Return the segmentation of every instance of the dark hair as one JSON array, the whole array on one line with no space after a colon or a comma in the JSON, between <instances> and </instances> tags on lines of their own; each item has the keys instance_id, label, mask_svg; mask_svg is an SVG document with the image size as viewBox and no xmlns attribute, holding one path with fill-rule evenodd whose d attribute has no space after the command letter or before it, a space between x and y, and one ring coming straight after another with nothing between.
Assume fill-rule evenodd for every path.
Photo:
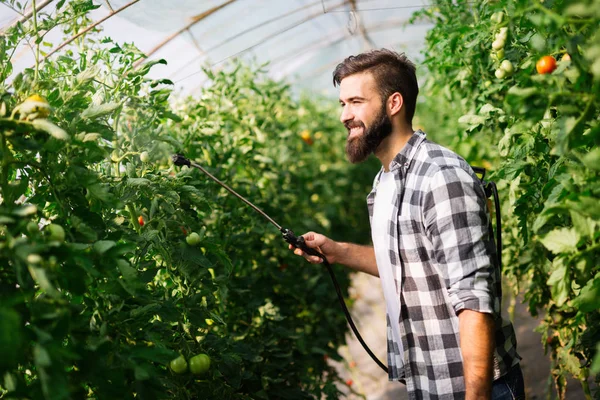
<instances>
[{"instance_id":1,"label":"dark hair","mask_svg":"<svg viewBox=\"0 0 600 400\"><path fill-rule=\"evenodd\" d=\"M338 64L333 73L333 82L334 86L339 85L343 79L351 75L367 71L372 73L383 101L384 101L395 92L399 92L403 98L406 115L406 121L411 124L415 111L417 98L419 90L415 72L416 68L414 64L408 59L404 53L397 53L393 51L385 49L374 50L346 58L342 63Z\"/></svg>"}]
</instances>

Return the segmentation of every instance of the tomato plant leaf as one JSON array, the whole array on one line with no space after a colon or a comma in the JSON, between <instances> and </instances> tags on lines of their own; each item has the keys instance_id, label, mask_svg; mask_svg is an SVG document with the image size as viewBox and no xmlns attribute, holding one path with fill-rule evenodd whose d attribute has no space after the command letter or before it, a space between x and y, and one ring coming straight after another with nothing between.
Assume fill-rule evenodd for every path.
<instances>
[{"instance_id":1,"label":"tomato plant leaf","mask_svg":"<svg viewBox=\"0 0 600 400\"><path fill-rule=\"evenodd\" d=\"M585 313L594 311L600 308L600 275L596 275L595 278L587 282L586 286L583 288L577 297L573 299L572 304L580 311Z\"/></svg>"},{"instance_id":2,"label":"tomato plant leaf","mask_svg":"<svg viewBox=\"0 0 600 400\"><path fill-rule=\"evenodd\" d=\"M32 124L36 129L44 131L51 135L53 137L59 140L69 140L69 135L62 129L48 120L39 118L41 119L36 119L32 121Z\"/></svg>"},{"instance_id":3,"label":"tomato plant leaf","mask_svg":"<svg viewBox=\"0 0 600 400\"><path fill-rule=\"evenodd\" d=\"M580 238L576 230L571 228L560 228L551 231L539 239L540 241L547 249L556 254L564 252L573 252L577 250L577 244Z\"/></svg>"},{"instance_id":4,"label":"tomato plant leaf","mask_svg":"<svg viewBox=\"0 0 600 400\"><path fill-rule=\"evenodd\" d=\"M561 307L566 301L568 297L570 283L568 269L562 258L556 258L553 263L553 267L554 269L547 281L547 283L551 288L552 297L558 306Z\"/></svg>"},{"instance_id":5,"label":"tomato plant leaf","mask_svg":"<svg viewBox=\"0 0 600 400\"><path fill-rule=\"evenodd\" d=\"M52 297L57 298L61 297L61 294L55 288L48 277L45 269L29 265L28 267L30 274L33 279L46 293Z\"/></svg>"},{"instance_id":6,"label":"tomato plant leaf","mask_svg":"<svg viewBox=\"0 0 600 400\"><path fill-rule=\"evenodd\" d=\"M105 253L110 249L116 246L116 242L107 240L101 240L94 243L93 247L96 252L101 255Z\"/></svg>"},{"instance_id":7,"label":"tomato plant leaf","mask_svg":"<svg viewBox=\"0 0 600 400\"><path fill-rule=\"evenodd\" d=\"M121 106L119 103L113 102L97 105L92 105L82 112L81 115L82 118L92 119L95 118L112 113Z\"/></svg>"}]
</instances>

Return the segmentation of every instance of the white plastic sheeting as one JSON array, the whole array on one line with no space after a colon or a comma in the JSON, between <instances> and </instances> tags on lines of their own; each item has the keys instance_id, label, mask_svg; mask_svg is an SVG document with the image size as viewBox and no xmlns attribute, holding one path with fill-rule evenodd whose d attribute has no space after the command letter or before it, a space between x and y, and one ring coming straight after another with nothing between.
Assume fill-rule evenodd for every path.
<instances>
[{"instance_id":1,"label":"white plastic sheeting","mask_svg":"<svg viewBox=\"0 0 600 400\"><path fill-rule=\"evenodd\" d=\"M404 52L412 59L418 61L429 24L407 24L413 12L429 5L423 0L172 0L142 0L101 23L102 36L109 36L119 42L133 42L152 59L165 58L169 65L154 67L152 77L170 78L180 92L191 93L207 81L200 67L222 68L235 57L261 64L269 62L267 68L274 79L285 79L297 88L326 93L335 93L331 81L331 73L336 64L348 56L368 49L385 47ZM101 7L90 15L95 20L99 20L132 0L94 0ZM29 46L24 45L22 50L16 53L13 62L16 72L33 64L33 52ZM3 3L0 7L0 26L8 26L20 15ZM51 32L44 40L58 46L63 38L59 32ZM42 12L53 13L53 1Z\"/></svg>"}]
</instances>

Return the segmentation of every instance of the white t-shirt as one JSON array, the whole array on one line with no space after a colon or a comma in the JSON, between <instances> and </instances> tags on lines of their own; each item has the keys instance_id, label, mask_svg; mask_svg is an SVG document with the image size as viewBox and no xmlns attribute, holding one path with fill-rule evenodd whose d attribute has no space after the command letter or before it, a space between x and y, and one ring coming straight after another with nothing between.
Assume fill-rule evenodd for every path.
<instances>
[{"instance_id":1,"label":"white t-shirt","mask_svg":"<svg viewBox=\"0 0 600 400\"><path fill-rule=\"evenodd\" d=\"M401 285L401 276L395 277L388 250L388 243L385 242L391 239L387 231L389 227L388 223L390 216L393 212L394 200L396 193L396 184L393 173L389 172L382 172L378 186L374 204L372 223L371 227L372 233L372 242L373 242L377 265L388 312L391 322L392 333L394 341L400 346L400 354L403 354L402 342L399 330L400 307L399 302L399 297L396 291L396 278Z\"/></svg>"}]
</instances>

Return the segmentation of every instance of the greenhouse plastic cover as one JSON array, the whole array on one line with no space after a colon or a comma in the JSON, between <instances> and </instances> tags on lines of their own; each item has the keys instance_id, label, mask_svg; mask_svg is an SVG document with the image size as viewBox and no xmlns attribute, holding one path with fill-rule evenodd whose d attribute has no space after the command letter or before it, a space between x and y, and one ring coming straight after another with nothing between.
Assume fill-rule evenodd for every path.
<instances>
[{"instance_id":1,"label":"greenhouse plastic cover","mask_svg":"<svg viewBox=\"0 0 600 400\"><path fill-rule=\"evenodd\" d=\"M140 0L100 23L101 36L108 36L119 42L132 42L152 59L165 59L169 64L153 67L150 76L154 78L167 78L173 81L177 90L183 93L193 93L208 81L201 67L221 68L226 66L231 59L238 58L257 64L269 63L266 68L273 79L284 79L295 88L321 93L336 94L332 84L332 69L346 57L373 48L388 48L405 53L418 63L426 32L432 26L425 23L408 24L408 20L414 12L428 5L420 0ZM90 15L95 21L129 4L131 0L94 1L101 7ZM12 60L16 72L33 65L33 52L30 47L25 46ZM0 26L9 26L20 16L6 4L0 8ZM56 47L64 39L59 32L51 32L44 38ZM50 14L55 12L53 2L41 11Z\"/></svg>"}]
</instances>

